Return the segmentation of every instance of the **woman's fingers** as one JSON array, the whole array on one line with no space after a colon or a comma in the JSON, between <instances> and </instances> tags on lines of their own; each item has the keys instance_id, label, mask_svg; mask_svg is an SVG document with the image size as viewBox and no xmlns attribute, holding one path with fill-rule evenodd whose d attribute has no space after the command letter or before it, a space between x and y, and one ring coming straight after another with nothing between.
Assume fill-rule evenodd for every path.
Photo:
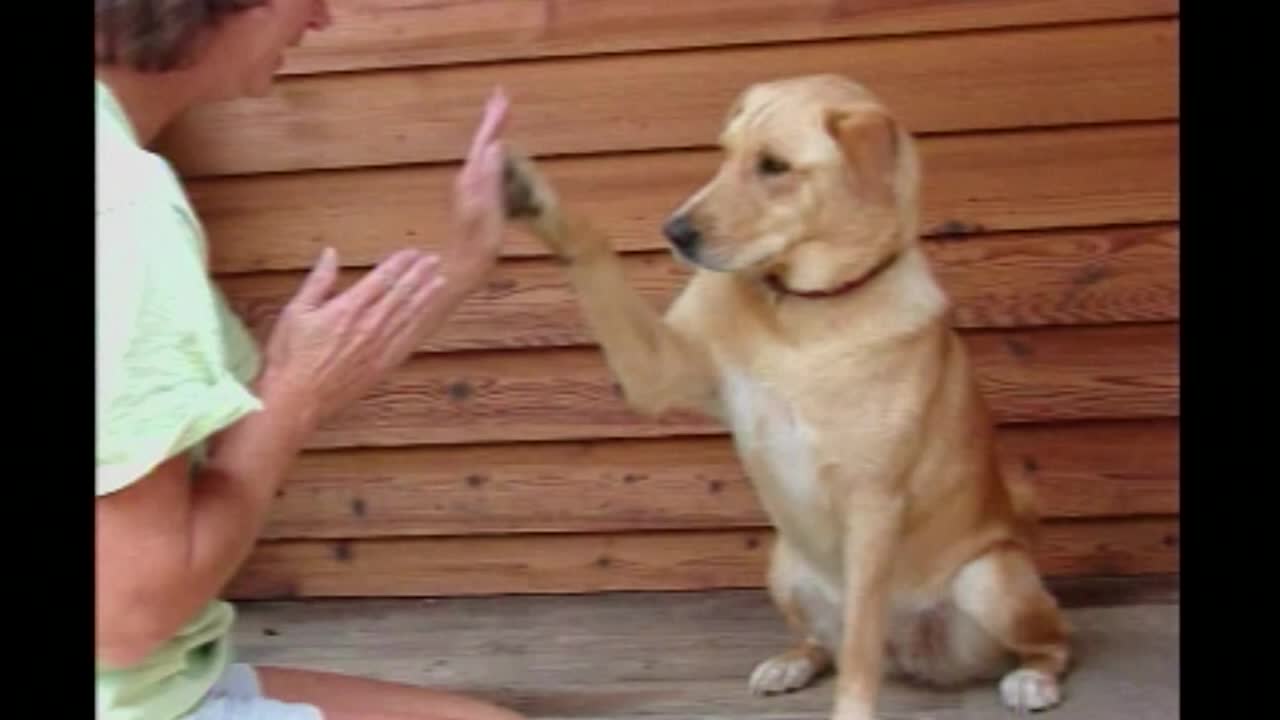
<instances>
[{"instance_id":1,"label":"woman's fingers","mask_svg":"<svg viewBox=\"0 0 1280 720\"><path fill-rule=\"evenodd\" d=\"M419 250L403 250L394 254L368 273L351 288L333 302L341 314L354 316L360 315L392 288L399 279L409 271L421 254Z\"/></svg>"},{"instance_id":2,"label":"woman's fingers","mask_svg":"<svg viewBox=\"0 0 1280 720\"><path fill-rule=\"evenodd\" d=\"M371 309L367 321L370 328L377 330L379 335L389 337L393 336L404 322L413 317L414 310L411 299L417 296L433 281L439 266L439 258L435 255L426 255L417 260L404 275L399 278L394 285Z\"/></svg>"},{"instance_id":3,"label":"woman's fingers","mask_svg":"<svg viewBox=\"0 0 1280 720\"><path fill-rule=\"evenodd\" d=\"M456 178L456 187L464 201L478 192L480 185L486 180L482 176L487 166L491 164L489 157L495 147L499 148L498 155L501 160L500 143L500 136L506 122L508 102L502 91L498 88L491 97L486 106L485 113L477 130L473 136L472 143L464 164Z\"/></svg>"},{"instance_id":4,"label":"woman's fingers","mask_svg":"<svg viewBox=\"0 0 1280 720\"><path fill-rule=\"evenodd\" d=\"M496 143L487 148L483 153L476 171L476 177L470 191L472 195L469 199L476 224L470 228L479 236L469 239L486 247L486 251L500 239L505 218L504 205L505 198L502 190L504 153L501 145Z\"/></svg>"},{"instance_id":5,"label":"woman's fingers","mask_svg":"<svg viewBox=\"0 0 1280 720\"><path fill-rule=\"evenodd\" d=\"M380 367L389 368L399 364L416 346L422 340L419 336L423 321L429 313L431 304L446 281L445 277L433 272L428 281L421 285L405 303L392 321L388 329L391 334L391 340L381 358Z\"/></svg>"},{"instance_id":6,"label":"woman's fingers","mask_svg":"<svg viewBox=\"0 0 1280 720\"><path fill-rule=\"evenodd\" d=\"M486 148L490 145L501 135L506 123L509 103L504 91L499 87L494 90L486 104L483 116L479 127L474 135L468 155L468 165L478 159Z\"/></svg>"},{"instance_id":7,"label":"woman's fingers","mask_svg":"<svg viewBox=\"0 0 1280 720\"><path fill-rule=\"evenodd\" d=\"M309 273L301 287L294 297L293 303L305 309L312 309L320 306L327 297L337 278L338 264L337 252L331 247L325 249L317 263Z\"/></svg>"}]
</instances>

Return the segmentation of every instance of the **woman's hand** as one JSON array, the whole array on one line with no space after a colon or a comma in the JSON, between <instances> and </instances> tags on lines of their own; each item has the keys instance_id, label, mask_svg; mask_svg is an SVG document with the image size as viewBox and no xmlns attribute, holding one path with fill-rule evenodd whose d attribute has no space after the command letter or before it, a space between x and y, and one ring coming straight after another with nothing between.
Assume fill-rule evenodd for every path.
<instances>
[{"instance_id":1,"label":"woman's hand","mask_svg":"<svg viewBox=\"0 0 1280 720\"><path fill-rule=\"evenodd\" d=\"M293 299L285 306L266 346L264 370L258 388L268 404L281 403L301 422L304 434L365 394L411 353L420 340L416 330L443 281L438 272L439 258L409 249L391 256L344 293L330 298L339 271L336 251L327 249Z\"/></svg>"},{"instance_id":2,"label":"woman's hand","mask_svg":"<svg viewBox=\"0 0 1280 720\"><path fill-rule=\"evenodd\" d=\"M504 154L499 137L506 119L508 101L499 89L490 98L455 186L453 238L441 259L409 249L392 256L345 293L328 301L338 270L336 253L328 249L282 314L266 347L266 366L258 389L268 403L285 404L302 422L301 430L308 431L368 392L417 347L483 279L497 260L505 227L502 185Z\"/></svg>"},{"instance_id":3,"label":"woman's hand","mask_svg":"<svg viewBox=\"0 0 1280 720\"><path fill-rule=\"evenodd\" d=\"M498 139L507 111L507 100L497 91L490 100L455 189L455 224L446 262L414 249L392 255L345 292L333 295L339 267L336 251L327 249L279 318L266 345L263 372L254 385L269 411L249 415L214 437L207 463L193 468L184 456L172 458L129 487L97 500L97 618L109 632L97 634L98 657L113 666L129 666L148 656L217 594L248 555L265 522L267 507L285 478L286 471L314 428L366 394L438 327L493 266L498 255L505 221L501 187L504 156Z\"/></svg>"},{"instance_id":4,"label":"woman's hand","mask_svg":"<svg viewBox=\"0 0 1280 720\"><path fill-rule=\"evenodd\" d=\"M268 505L284 480L288 468L315 426L365 393L410 353L420 339L413 331L439 289L438 258L415 251L403 251L386 260L344 293L331 297L338 273L337 254L327 250L281 315L266 346L264 372L255 384L268 409L241 419L214 437L206 463L193 468L184 454L171 458L131 485L96 501L97 547L97 616L107 629L96 636L98 658L116 668L134 665L165 642L224 586L249 553L264 524Z\"/></svg>"},{"instance_id":5,"label":"woman's hand","mask_svg":"<svg viewBox=\"0 0 1280 720\"><path fill-rule=\"evenodd\" d=\"M464 292L468 292L481 282L498 258L506 222L504 210L502 188L504 153L500 137L506 121L509 103L501 89L496 89L490 98L464 164L455 182L453 236L445 252L444 264L450 283L457 283Z\"/></svg>"}]
</instances>

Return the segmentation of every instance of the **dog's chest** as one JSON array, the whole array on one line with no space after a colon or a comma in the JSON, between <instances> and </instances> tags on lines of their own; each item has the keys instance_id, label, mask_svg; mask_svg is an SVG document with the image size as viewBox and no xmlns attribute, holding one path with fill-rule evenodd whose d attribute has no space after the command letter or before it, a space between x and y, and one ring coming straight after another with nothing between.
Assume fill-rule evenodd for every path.
<instances>
[{"instance_id":1,"label":"dog's chest","mask_svg":"<svg viewBox=\"0 0 1280 720\"><path fill-rule=\"evenodd\" d=\"M800 407L767 382L741 371L729 369L723 373L722 395L727 423L732 431L738 451L762 504L777 527L794 539L811 538L815 544L826 545L830 541L821 538L839 537L830 526L836 517L828 492L820 478L821 464L817 433L804 417Z\"/></svg>"}]
</instances>

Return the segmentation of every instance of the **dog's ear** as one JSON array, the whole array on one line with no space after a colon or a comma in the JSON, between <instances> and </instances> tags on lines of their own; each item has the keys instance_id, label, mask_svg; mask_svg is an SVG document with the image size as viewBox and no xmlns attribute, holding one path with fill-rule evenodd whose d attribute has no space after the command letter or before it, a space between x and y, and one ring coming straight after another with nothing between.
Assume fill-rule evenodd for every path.
<instances>
[{"instance_id":1,"label":"dog's ear","mask_svg":"<svg viewBox=\"0 0 1280 720\"><path fill-rule=\"evenodd\" d=\"M895 120L882 109L867 105L855 105L827 109L825 117L825 128L841 149L850 167L854 172L862 188L871 200L891 203L894 199L894 181L899 161L899 127Z\"/></svg>"},{"instance_id":2,"label":"dog's ear","mask_svg":"<svg viewBox=\"0 0 1280 720\"><path fill-rule=\"evenodd\" d=\"M735 121L741 116L745 109L746 105L747 96L751 89L749 89L739 94L730 105L725 115L721 125L721 134L719 140L723 143L726 139L729 132Z\"/></svg>"},{"instance_id":3,"label":"dog's ear","mask_svg":"<svg viewBox=\"0 0 1280 720\"><path fill-rule=\"evenodd\" d=\"M744 92L733 101L725 115L722 126L726 127L732 123L745 109L746 93Z\"/></svg>"}]
</instances>

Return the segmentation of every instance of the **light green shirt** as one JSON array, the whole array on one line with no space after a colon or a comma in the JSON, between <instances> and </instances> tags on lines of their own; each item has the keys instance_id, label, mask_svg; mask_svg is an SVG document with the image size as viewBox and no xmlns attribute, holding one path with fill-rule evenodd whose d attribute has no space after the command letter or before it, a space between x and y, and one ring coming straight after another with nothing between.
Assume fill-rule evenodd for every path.
<instances>
[{"instance_id":1,"label":"light green shirt","mask_svg":"<svg viewBox=\"0 0 1280 720\"><path fill-rule=\"evenodd\" d=\"M96 492L97 497L125 489L167 459L186 452L198 463L205 439L262 406L245 386L257 372L259 359L253 341L210 279L204 233L174 172L164 160L140 147L129 121L108 88L100 82L96 86L97 158L96 225L96 345L97 381ZM229 632L234 616L231 605L214 599L171 640L138 665L122 669L96 665L97 717L101 720L175 720L193 709L230 660Z\"/></svg>"}]
</instances>

